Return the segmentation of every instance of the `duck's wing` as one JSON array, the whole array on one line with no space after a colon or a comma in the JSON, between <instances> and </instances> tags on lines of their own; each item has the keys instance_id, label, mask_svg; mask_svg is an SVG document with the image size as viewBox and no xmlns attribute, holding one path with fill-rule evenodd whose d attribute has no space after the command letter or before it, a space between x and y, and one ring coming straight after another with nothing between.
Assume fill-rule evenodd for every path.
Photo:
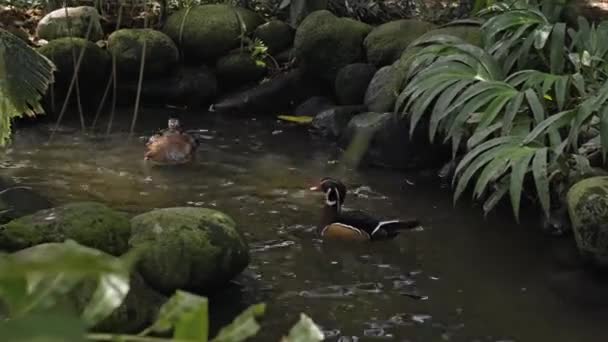
<instances>
[{"instance_id":1,"label":"duck's wing","mask_svg":"<svg viewBox=\"0 0 608 342\"><path fill-rule=\"evenodd\" d=\"M373 238L390 238L395 236L402 230L407 230L416 228L420 226L419 221L415 219L409 220L386 220L374 217L366 212L359 210L343 210L337 215L337 220L341 223L355 227L365 231Z\"/></svg>"}]
</instances>

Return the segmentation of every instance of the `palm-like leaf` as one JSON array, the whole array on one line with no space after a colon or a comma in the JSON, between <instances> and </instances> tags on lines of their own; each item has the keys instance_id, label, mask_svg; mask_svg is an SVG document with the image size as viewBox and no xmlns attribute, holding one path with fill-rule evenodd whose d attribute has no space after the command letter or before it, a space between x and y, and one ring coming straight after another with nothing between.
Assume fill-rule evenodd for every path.
<instances>
[{"instance_id":1,"label":"palm-like leaf","mask_svg":"<svg viewBox=\"0 0 608 342\"><path fill-rule=\"evenodd\" d=\"M42 96L53 81L53 72L55 68L52 62L28 46L23 40L0 28L0 146L4 146L10 138L11 128L11 120L16 117L20 117L24 114L30 116L43 112L40 102Z\"/></svg>"}]
</instances>

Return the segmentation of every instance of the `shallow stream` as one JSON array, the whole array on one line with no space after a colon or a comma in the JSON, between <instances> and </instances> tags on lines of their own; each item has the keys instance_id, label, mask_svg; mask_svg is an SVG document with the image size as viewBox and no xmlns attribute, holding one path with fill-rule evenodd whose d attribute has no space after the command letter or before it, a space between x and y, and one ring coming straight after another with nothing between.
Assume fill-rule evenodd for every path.
<instances>
[{"instance_id":1,"label":"shallow stream","mask_svg":"<svg viewBox=\"0 0 608 342\"><path fill-rule=\"evenodd\" d=\"M164 125L167 116L145 109L136 136L129 140L127 132L131 114L122 112L109 139L103 139L103 135L80 134L77 124L66 124L49 144L49 126L41 125L22 129L16 134L13 146L1 156L2 174L45 194L57 203L80 200L102 201L115 208L137 213L155 208L187 205L216 208L232 216L248 239L252 253L252 262L246 273L246 284L235 294L234 290L212 299L212 313L220 317L228 317L249 303L264 299L269 307L262 331L255 341L277 341L298 318L300 311L310 315L326 332L329 341L542 341L562 342L585 341L605 341L607 334L606 315L553 290L548 277L554 268L553 252L531 219L517 226L507 210L483 219L481 210L464 201L453 207L450 189L439 184L431 172L411 175L378 169L352 170L339 169L336 147L310 135L305 128L287 125L268 119L221 118L197 112L183 117L187 128L199 129L202 141L195 163L186 167L154 168L143 164L143 143L136 138ZM416 217L423 222L423 230L404 233L392 242L351 245L321 242L314 234L322 199L306 190L316 179L327 175L338 176L351 186L346 205L390 217Z\"/></svg>"}]
</instances>

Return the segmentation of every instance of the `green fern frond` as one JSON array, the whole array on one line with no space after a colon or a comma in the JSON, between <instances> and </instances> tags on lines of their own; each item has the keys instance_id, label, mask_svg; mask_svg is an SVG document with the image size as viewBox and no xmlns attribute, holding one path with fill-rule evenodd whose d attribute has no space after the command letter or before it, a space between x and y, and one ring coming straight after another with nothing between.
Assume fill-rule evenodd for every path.
<instances>
[{"instance_id":1,"label":"green fern frond","mask_svg":"<svg viewBox=\"0 0 608 342\"><path fill-rule=\"evenodd\" d=\"M11 120L22 115L33 116L43 112L40 101L50 84L54 82L53 74L55 67L51 61L28 46L24 41L5 30L0 29L0 146L4 146L9 141L11 133Z\"/></svg>"}]
</instances>

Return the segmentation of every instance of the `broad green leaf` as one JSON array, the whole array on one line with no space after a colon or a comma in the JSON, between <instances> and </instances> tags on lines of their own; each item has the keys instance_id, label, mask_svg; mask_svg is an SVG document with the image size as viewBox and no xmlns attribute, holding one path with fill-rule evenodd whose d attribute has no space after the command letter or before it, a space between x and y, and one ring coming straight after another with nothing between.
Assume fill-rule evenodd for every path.
<instances>
[{"instance_id":1,"label":"broad green leaf","mask_svg":"<svg viewBox=\"0 0 608 342\"><path fill-rule=\"evenodd\" d=\"M512 97L517 96L517 91L513 94L509 94L496 97L485 109L482 114L482 119L477 126L475 133L486 128L492 124L500 112L502 112L504 106L510 101Z\"/></svg>"},{"instance_id":2,"label":"broad green leaf","mask_svg":"<svg viewBox=\"0 0 608 342\"><path fill-rule=\"evenodd\" d=\"M447 114L447 109L457 96L461 92L468 86L472 84L474 81L465 80L464 81L460 81L449 88L448 88L438 100L435 105L430 119L429 132L432 143L436 134L438 126L441 121Z\"/></svg>"},{"instance_id":3,"label":"broad green leaf","mask_svg":"<svg viewBox=\"0 0 608 342\"><path fill-rule=\"evenodd\" d=\"M65 314L61 312L54 312L51 314L31 314L15 319L4 319L0 321L0 336L2 336L2 341L13 342L72 342L85 341L85 327L82 321L79 317Z\"/></svg>"},{"instance_id":4,"label":"broad green leaf","mask_svg":"<svg viewBox=\"0 0 608 342\"><path fill-rule=\"evenodd\" d=\"M208 310L207 305L202 304L190 311L183 312L175 325L173 336L175 340L193 341L200 342L207 342L209 333L208 330Z\"/></svg>"},{"instance_id":5,"label":"broad green leaf","mask_svg":"<svg viewBox=\"0 0 608 342\"><path fill-rule=\"evenodd\" d=\"M557 79L555 86L555 92L556 100L558 107L558 111L562 111L567 100L568 93L569 80L571 79L567 76L562 76Z\"/></svg>"},{"instance_id":6,"label":"broad green leaf","mask_svg":"<svg viewBox=\"0 0 608 342\"><path fill-rule=\"evenodd\" d=\"M425 93L420 97L416 99L416 105L414 105L412 115L411 113L410 128L410 136L413 136L416 127L419 121L425 113L430 104L434 101L436 97L448 87L459 80L455 80L453 81L446 81L439 84L433 89Z\"/></svg>"},{"instance_id":7,"label":"broad green leaf","mask_svg":"<svg viewBox=\"0 0 608 342\"><path fill-rule=\"evenodd\" d=\"M553 28L553 26L549 24L548 24L538 28L535 32L535 36L534 47L538 50L540 50L544 48L551 32Z\"/></svg>"},{"instance_id":8,"label":"broad green leaf","mask_svg":"<svg viewBox=\"0 0 608 342\"><path fill-rule=\"evenodd\" d=\"M519 223L519 217L520 203L523 186L524 179L527 172L531 160L534 155L535 150L531 148L527 147L523 147L524 149L528 149L528 153L525 154L518 159L512 162L511 171L509 191L510 193L511 202L515 218Z\"/></svg>"},{"instance_id":9,"label":"broad green leaf","mask_svg":"<svg viewBox=\"0 0 608 342\"><path fill-rule=\"evenodd\" d=\"M517 146L511 146L513 147L504 148L500 154L495 155L493 159L485 166L483 170L477 178L477 182L474 189L473 195L475 199L480 198L485 191L489 183L494 180L501 176L507 169L513 154L519 149Z\"/></svg>"},{"instance_id":10,"label":"broad green leaf","mask_svg":"<svg viewBox=\"0 0 608 342\"><path fill-rule=\"evenodd\" d=\"M26 292L21 294L23 298L18 301L19 305L12 307L10 313L12 317L17 317L33 312L39 312L53 308L57 303L62 302L65 296L79 284L92 281L96 284L95 291L83 314L86 323L93 325L106 317L123 302L129 288L129 272L134 262L133 260L117 258L97 250L80 245L71 240L64 243L50 243L38 245L0 258L0 295L6 295L15 291L17 285L24 279L27 285ZM8 301L12 306L17 302L13 299Z\"/></svg>"},{"instance_id":11,"label":"broad green leaf","mask_svg":"<svg viewBox=\"0 0 608 342\"><path fill-rule=\"evenodd\" d=\"M553 28L551 36L550 66L551 73L556 74L562 74L564 67L564 48L565 44L566 24L564 23L556 23Z\"/></svg>"},{"instance_id":12,"label":"broad green leaf","mask_svg":"<svg viewBox=\"0 0 608 342\"><path fill-rule=\"evenodd\" d=\"M5 30L0 28L0 146L4 146L9 140L11 132L11 120L22 115L33 116L39 113L43 113L43 109L40 103L50 84L54 82L53 73L56 69L53 63L30 47L24 41Z\"/></svg>"},{"instance_id":13,"label":"broad green leaf","mask_svg":"<svg viewBox=\"0 0 608 342\"><path fill-rule=\"evenodd\" d=\"M454 174L455 177L459 175L462 170L474 159L479 155L485 151L495 147L499 145L510 144L519 139L517 137L507 136L503 136L489 140L479 145L467 153L465 155L456 168Z\"/></svg>"},{"instance_id":14,"label":"broad green leaf","mask_svg":"<svg viewBox=\"0 0 608 342\"><path fill-rule=\"evenodd\" d=\"M260 304L252 305L242 313L234 319L232 323L222 328L217 335L211 342L236 342L243 341L248 338L256 335L260 328L259 324L257 323L256 318L265 314L265 304L261 303Z\"/></svg>"},{"instance_id":15,"label":"broad green leaf","mask_svg":"<svg viewBox=\"0 0 608 342\"><path fill-rule=\"evenodd\" d=\"M502 126L502 122L498 122L482 130L478 130L468 139L467 144L467 149L471 149L477 146L489 136L499 130Z\"/></svg>"},{"instance_id":16,"label":"broad green leaf","mask_svg":"<svg viewBox=\"0 0 608 342\"><path fill-rule=\"evenodd\" d=\"M318 342L323 341L325 337L323 333L320 329L309 317L301 313L299 322L291 328L288 336L283 338L281 342Z\"/></svg>"},{"instance_id":17,"label":"broad green leaf","mask_svg":"<svg viewBox=\"0 0 608 342\"><path fill-rule=\"evenodd\" d=\"M549 217L550 213L550 193L548 177L547 172L547 164L548 148L541 148L536 151L532 163L532 169L536 187L538 197L540 201L543 210L547 218Z\"/></svg>"},{"instance_id":18,"label":"broad green leaf","mask_svg":"<svg viewBox=\"0 0 608 342\"><path fill-rule=\"evenodd\" d=\"M183 318L187 322L183 323L186 324L197 316L192 317L188 315L194 312L199 312L199 314L203 307L206 312L208 304L207 298L179 290L177 290L173 296L160 308L156 322L152 325L151 330L155 332L166 332L176 327Z\"/></svg>"}]
</instances>

